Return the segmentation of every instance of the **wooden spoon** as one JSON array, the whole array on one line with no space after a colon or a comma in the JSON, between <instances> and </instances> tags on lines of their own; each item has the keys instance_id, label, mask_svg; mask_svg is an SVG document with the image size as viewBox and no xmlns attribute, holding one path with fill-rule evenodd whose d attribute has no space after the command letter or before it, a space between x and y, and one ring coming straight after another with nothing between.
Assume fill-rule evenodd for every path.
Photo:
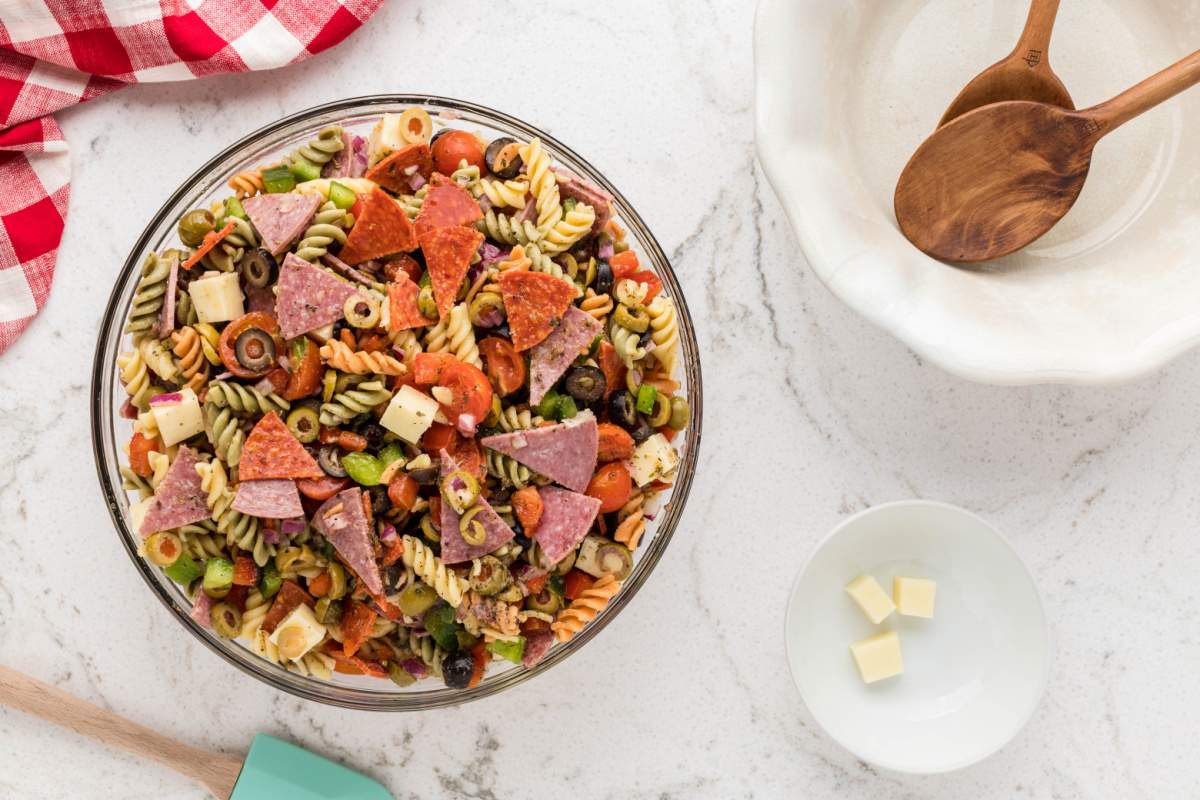
<instances>
[{"instance_id":1,"label":"wooden spoon","mask_svg":"<svg viewBox=\"0 0 1200 800\"><path fill-rule=\"evenodd\" d=\"M1106 102L1078 112L1040 103L1016 100L977 108L934 132L915 152L899 178L895 194L895 214L905 236L922 251L942 260L971 263L998 258L1028 245L1052 228L1073 206L1087 178L1094 147L1101 138L1133 118L1200 82L1200 50Z\"/></svg>"},{"instance_id":2,"label":"wooden spoon","mask_svg":"<svg viewBox=\"0 0 1200 800\"><path fill-rule=\"evenodd\" d=\"M972 110L992 103L1015 100L1030 100L1074 110L1074 103L1065 86L1050 66L1048 52L1060 0L1032 0L1025 27L1014 50L1007 56L982 72L968 83L950 105L939 123L939 127Z\"/></svg>"}]
</instances>

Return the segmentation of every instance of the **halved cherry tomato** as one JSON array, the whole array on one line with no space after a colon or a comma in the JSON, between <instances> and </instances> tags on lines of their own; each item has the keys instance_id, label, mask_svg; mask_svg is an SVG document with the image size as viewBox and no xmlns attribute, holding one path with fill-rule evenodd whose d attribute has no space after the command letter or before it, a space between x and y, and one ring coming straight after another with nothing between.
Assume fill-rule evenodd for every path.
<instances>
[{"instance_id":1,"label":"halved cherry tomato","mask_svg":"<svg viewBox=\"0 0 1200 800\"><path fill-rule=\"evenodd\" d=\"M592 587L597 580L593 577L577 569L573 568L564 576L564 596L570 600L575 600L584 592Z\"/></svg>"},{"instance_id":2,"label":"halved cherry tomato","mask_svg":"<svg viewBox=\"0 0 1200 800\"><path fill-rule=\"evenodd\" d=\"M430 427L420 439L421 448L428 452L435 453L448 447L454 439L455 433L454 426L435 422Z\"/></svg>"},{"instance_id":3,"label":"halved cherry tomato","mask_svg":"<svg viewBox=\"0 0 1200 800\"><path fill-rule=\"evenodd\" d=\"M343 432L339 428L320 425L318 433L318 441L322 444L336 444L340 435Z\"/></svg>"},{"instance_id":4,"label":"halved cherry tomato","mask_svg":"<svg viewBox=\"0 0 1200 800\"><path fill-rule=\"evenodd\" d=\"M623 252L615 254L610 260L610 266L613 272L614 283L625 278L629 277L639 269L639 261L635 252L631 250L627 250Z\"/></svg>"},{"instance_id":5,"label":"halved cherry tomato","mask_svg":"<svg viewBox=\"0 0 1200 800\"><path fill-rule=\"evenodd\" d=\"M485 469L482 453L475 439L470 437L465 437L454 431L454 436L446 448L448 455L458 464L460 469L467 471L480 478L484 477Z\"/></svg>"},{"instance_id":6,"label":"halved cherry tomato","mask_svg":"<svg viewBox=\"0 0 1200 800\"><path fill-rule=\"evenodd\" d=\"M482 371L472 365L461 362L456 362L443 369L437 382L438 386L448 389L451 395L449 402L442 404L442 409L451 420L456 422L463 416L471 416L475 424L482 422L491 409L493 391L490 383Z\"/></svg>"},{"instance_id":7,"label":"halved cherry tomato","mask_svg":"<svg viewBox=\"0 0 1200 800\"><path fill-rule=\"evenodd\" d=\"M360 452L366 449L368 445L367 439L362 435L349 431L342 431L338 432L337 443L340 448L349 452Z\"/></svg>"},{"instance_id":8,"label":"halved cherry tomato","mask_svg":"<svg viewBox=\"0 0 1200 800\"><path fill-rule=\"evenodd\" d=\"M388 485L387 492L388 497L393 505L410 511L417 500L419 485L409 474L399 470L392 478Z\"/></svg>"},{"instance_id":9,"label":"halved cherry tomato","mask_svg":"<svg viewBox=\"0 0 1200 800\"><path fill-rule=\"evenodd\" d=\"M535 531L543 513L544 504L536 487L528 486L513 493L510 500L515 514L523 529L526 536L530 536Z\"/></svg>"},{"instance_id":10,"label":"halved cherry tomato","mask_svg":"<svg viewBox=\"0 0 1200 800\"><path fill-rule=\"evenodd\" d=\"M241 365L236 358L234 345L240 335L251 328L261 329L274 339L277 351L282 347L279 338L279 326L273 315L260 311L253 311L228 324L221 333L218 350L221 359L226 368L234 375L241 378L260 378L273 367L256 372L252 372Z\"/></svg>"},{"instance_id":11,"label":"halved cherry tomato","mask_svg":"<svg viewBox=\"0 0 1200 800\"><path fill-rule=\"evenodd\" d=\"M611 462L601 466L594 475L588 485L585 495L601 500L600 513L611 513L621 508L628 500L632 491L632 481L628 470L621 462Z\"/></svg>"},{"instance_id":12,"label":"halved cherry tomato","mask_svg":"<svg viewBox=\"0 0 1200 800\"><path fill-rule=\"evenodd\" d=\"M322 597L326 595L332 587L332 579L331 575L328 571L324 571L315 577L308 580L307 587L309 592L315 597Z\"/></svg>"},{"instance_id":13,"label":"halved cherry tomato","mask_svg":"<svg viewBox=\"0 0 1200 800\"><path fill-rule=\"evenodd\" d=\"M606 379L605 399L625 383L626 368L615 351L615 347L605 339L600 345L597 355L597 362Z\"/></svg>"},{"instance_id":14,"label":"halved cherry tomato","mask_svg":"<svg viewBox=\"0 0 1200 800\"><path fill-rule=\"evenodd\" d=\"M524 357L517 351L510 341L499 337L490 336L477 343L485 362L488 376L499 395L505 397L520 389L526 383L527 371Z\"/></svg>"},{"instance_id":15,"label":"halved cherry tomato","mask_svg":"<svg viewBox=\"0 0 1200 800\"><path fill-rule=\"evenodd\" d=\"M599 462L622 461L632 456L634 449L634 442L631 435L622 428L612 423L601 423L598 427L598 449L597 458Z\"/></svg>"},{"instance_id":16,"label":"halved cherry tomato","mask_svg":"<svg viewBox=\"0 0 1200 800\"><path fill-rule=\"evenodd\" d=\"M418 282L424 271L420 264L411 256L407 254L400 254L389 259L383 266L383 274L388 281L395 281L401 272L405 273L414 282Z\"/></svg>"},{"instance_id":17,"label":"halved cherry tomato","mask_svg":"<svg viewBox=\"0 0 1200 800\"><path fill-rule=\"evenodd\" d=\"M435 530L441 531L441 497L439 493L433 497L429 498L429 512L431 517L431 521Z\"/></svg>"},{"instance_id":18,"label":"halved cherry tomato","mask_svg":"<svg viewBox=\"0 0 1200 800\"><path fill-rule=\"evenodd\" d=\"M153 472L148 456L150 452L162 452L157 438L148 438L138 431L131 439L129 449L129 461L131 469L138 475L142 477L150 477Z\"/></svg>"},{"instance_id":19,"label":"halved cherry tomato","mask_svg":"<svg viewBox=\"0 0 1200 800\"><path fill-rule=\"evenodd\" d=\"M346 606L340 622L343 645L343 652L348 656L353 656L369 637L372 631L377 616L376 612L364 604L351 600Z\"/></svg>"},{"instance_id":20,"label":"halved cherry tomato","mask_svg":"<svg viewBox=\"0 0 1200 800\"><path fill-rule=\"evenodd\" d=\"M233 577L233 584L241 586L254 586L258 581L258 569L253 559L245 556L239 556L235 559Z\"/></svg>"},{"instance_id":21,"label":"halved cherry tomato","mask_svg":"<svg viewBox=\"0 0 1200 800\"><path fill-rule=\"evenodd\" d=\"M491 654L487 651L485 642L479 641L472 649L473 666L471 679L468 684L468 688L472 688L479 685L484 675L487 665L491 659Z\"/></svg>"},{"instance_id":22,"label":"halved cherry tomato","mask_svg":"<svg viewBox=\"0 0 1200 800\"><path fill-rule=\"evenodd\" d=\"M649 270L640 270L628 276L630 280L640 283L645 283L648 287L648 292L643 302L647 304L651 302L662 290L663 284L660 278L653 272Z\"/></svg>"},{"instance_id":23,"label":"halved cherry tomato","mask_svg":"<svg viewBox=\"0 0 1200 800\"><path fill-rule=\"evenodd\" d=\"M440 135L432 147L432 153L435 169L448 176L458 169L460 161L465 160L470 164L485 170L484 155L478 139L473 135L465 131L453 130Z\"/></svg>"},{"instance_id":24,"label":"halved cherry tomato","mask_svg":"<svg viewBox=\"0 0 1200 800\"><path fill-rule=\"evenodd\" d=\"M301 494L313 500L324 501L346 488L350 483L350 478L335 478L326 476L321 478L309 478L299 479L295 481Z\"/></svg>"},{"instance_id":25,"label":"halved cherry tomato","mask_svg":"<svg viewBox=\"0 0 1200 800\"><path fill-rule=\"evenodd\" d=\"M451 365L461 363L449 353L420 353L415 356L412 370L415 382L421 385L431 385L439 383L441 375L444 369Z\"/></svg>"},{"instance_id":26,"label":"halved cherry tomato","mask_svg":"<svg viewBox=\"0 0 1200 800\"><path fill-rule=\"evenodd\" d=\"M525 580L524 582L530 596L540 594L548 582L549 578L549 574L544 574Z\"/></svg>"},{"instance_id":27,"label":"halved cherry tomato","mask_svg":"<svg viewBox=\"0 0 1200 800\"><path fill-rule=\"evenodd\" d=\"M321 387L322 369L318 345L306 337L300 337L292 342L288 351L291 373L282 396L289 401L298 400L313 394Z\"/></svg>"}]
</instances>

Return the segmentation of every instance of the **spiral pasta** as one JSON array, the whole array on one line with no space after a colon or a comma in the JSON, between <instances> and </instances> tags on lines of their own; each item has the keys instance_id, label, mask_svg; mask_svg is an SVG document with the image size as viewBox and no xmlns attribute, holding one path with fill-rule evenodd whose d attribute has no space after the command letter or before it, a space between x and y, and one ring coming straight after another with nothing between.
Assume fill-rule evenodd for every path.
<instances>
[{"instance_id":1,"label":"spiral pasta","mask_svg":"<svg viewBox=\"0 0 1200 800\"><path fill-rule=\"evenodd\" d=\"M182 526L177 531L186 552L194 559L201 560L218 557L227 558L229 554L226 547L226 537L216 532L215 525L212 520L206 520L201 522Z\"/></svg>"},{"instance_id":2,"label":"spiral pasta","mask_svg":"<svg viewBox=\"0 0 1200 800\"><path fill-rule=\"evenodd\" d=\"M579 305L580 309L587 313L597 320L604 321L614 308L612 297L608 294L596 294L594 290L588 289L583 299Z\"/></svg>"},{"instance_id":3,"label":"spiral pasta","mask_svg":"<svg viewBox=\"0 0 1200 800\"><path fill-rule=\"evenodd\" d=\"M136 337L148 334L155 325L164 302L167 282L172 266L171 257L161 257L154 253L149 253L143 263L141 274L135 290L125 330Z\"/></svg>"},{"instance_id":4,"label":"spiral pasta","mask_svg":"<svg viewBox=\"0 0 1200 800\"><path fill-rule=\"evenodd\" d=\"M135 348L118 356L117 361L120 379L133 405L140 409L147 409L151 392L151 384L148 369L139 349Z\"/></svg>"},{"instance_id":5,"label":"spiral pasta","mask_svg":"<svg viewBox=\"0 0 1200 800\"><path fill-rule=\"evenodd\" d=\"M424 343L426 351L431 353L448 352L461 361L471 364L479 368L483 366L476 341L473 326L470 321L467 307L464 302L454 306L446 317L429 330L425 336Z\"/></svg>"},{"instance_id":6,"label":"spiral pasta","mask_svg":"<svg viewBox=\"0 0 1200 800\"><path fill-rule=\"evenodd\" d=\"M456 609L462 602L467 583L450 569L421 541L407 534L403 538L404 549L402 558L405 566L411 568L420 579L436 591L438 595Z\"/></svg>"},{"instance_id":7,"label":"spiral pasta","mask_svg":"<svg viewBox=\"0 0 1200 800\"><path fill-rule=\"evenodd\" d=\"M550 254L557 254L568 249L590 232L595 220L595 211L592 206L585 204L578 204L568 211L552 226L547 229L540 242L543 251Z\"/></svg>"},{"instance_id":8,"label":"spiral pasta","mask_svg":"<svg viewBox=\"0 0 1200 800\"><path fill-rule=\"evenodd\" d=\"M494 209L488 209L481 220L475 223L475 228L496 241L512 245L529 243L538 241L543 234L531 220L519 221L508 215L498 212Z\"/></svg>"},{"instance_id":9,"label":"spiral pasta","mask_svg":"<svg viewBox=\"0 0 1200 800\"><path fill-rule=\"evenodd\" d=\"M423 352L422 346L418 337L415 331L410 329L395 332L391 332L387 335L394 352L403 353L405 362L409 362L417 353Z\"/></svg>"},{"instance_id":10,"label":"spiral pasta","mask_svg":"<svg viewBox=\"0 0 1200 800\"><path fill-rule=\"evenodd\" d=\"M564 267L542 252L542 248L536 244L531 244L525 251L527 257L530 262L533 271L541 272L562 279L571 285L577 296L583 293L564 269Z\"/></svg>"},{"instance_id":11,"label":"spiral pasta","mask_svg":"<svg viewBox=\"0 0 1200 800\"><path fill-rule=\"evenodd\" d=\"M234 175L226 183L238 198L245 198L261 193L264 189L262 171L270 167L261 166L253 169L240 171Z\"/></svg>"},{"instance_id":12,"label":"spiral pasta","mask_svg":"<svg viewBox=\"0 0 1200 800\"><path fill-rule=\"evenodd\" d=\"M205 402L220 407L227 407L236 413L266 414L272 412L282 412L290 409L291 403L275 393L265 395L253 387L222 381L213 381L208 388Z\"/></svg>"},{"instance_id":13,"label":"spiral pasta","mask_svg":"<svg viewBox=\"0 0 1200 800\"><path fill-rule=\"evenodd\" d=\"M487 197L493 207L498 208L510 207L517 209L523 209L525 205L525 196L529 189L529 182L515 179L503 181L496 179L480 179L477 184L480 194Z\"/></svg>"},{"instance_id":14,"label":"spiral pasta","mask_svg":"<svg viewBox=\"0 0 1200 800\"><path fill-rule=\"evenodd\" d=\"M220 333L209 323L198 322L190 325L200 337L200 342L203 354L210 364L216 366L222 364L218 350L220 337Z\"/></svg>"},{"instance_id":15,"label":"spiral pasta","mask_svg":"<svg viewBox=\"0 0 1200 800\"><path fill-rule=\"evenodd\" d=\"M171 460L169 456L163 453L153 450L148 453L147 457L152 473L148 480L150 487L156 490L161 482L165 477L169 469Z\"/></svg>"},{"instance_id":16,"label":"spiral pasta","mask_svg":"<svg viewBox=\"0 0 1200 800\"><path fill-rule=\"evenodd\" d=\"M401 195L398 200L403 210L410 219L415 219L420 213L429 190L428 184L418 189L413 195Z\"/></svg>"},{"instance_id":17,"label":"spiral pasta","mask_svg":"<svg viewBox=\"0 0 1200 800\"><path fill-rule=\"evenodd\" d=\"M405 649L425 664L435 676L442 677L442 665L445 655L445 651L437 645L431 636L415 636L409 628L398 628L395 632L395 636L398 646Z\"/></svg>"},{"instance_id":18,"label":"spiral pasta","mask_svg":"<svg viewBox=\"0 0 1200 800\"><path fill-rule=\"evenodd\" d=\"M535 138L519 150L529 183L529 191L534 195L537 214L537 228L542 231L546 231L558 224L563 216L560 194L556 177L551 167L551 159L549 154L543 147L539 138Z\"/></svg>"},{"instance_id":19,"label":"spiral pasta","mask_svg":"<svg viewBox=\"0 0 1200 800\"><path fill-rule=\"evenodd\" d=\"M218 458L232 468L238 466L246 435L234 413L228 408L223 408L211 402L206 402L203 409L205 418L205 429L206 435Z\"/></svg>"},{"instance_id":20,"label":"spiral pasta","mask_svg":"<svg viewBox=\"0 0 1200 800\"><path fill-rule=\"evenodd\" d=\"M332 339L320 347L320 355L329 366L340 371L355 374L403 375L407 372L405 365L398 360L382 352L355 351L343 342L336 339Z\"/></svg>"},{"instance_id":21,"label":"spiral pasta","mask_svg":"<svg viewBox=\"0 0 1200 800\"><path fill-rule=\"evenodd\" d=\"M336 394L330 402L320 405L319 424L334 427L347 423L356 417L369 411L374 407L390 399L392 394L380 381L368 381Z\"/></svg>"},{"instance_id":22,"label":"spiral pasta","mask_svg":"<svg viewBox=\"0 0 1200 800\"><path fill-rule=\"evenodd\" d=\"M307 544L293 544L278 550L275 556L275 565L282 579L295 579L299 577L313 578L322 573L327 565L327 560L320 556Z\"/></svg>"},{"instance_id":23,"label":"spiral pasta","mask_svg":"<svg viewBox=\"0 0 1200 800\"><path fill-rule=\"evenodd\" d=\"M344 148L343 131L341 125L331 125L319 131L318 135L299 147L289 159L289 164L294 170L307 168L318 173L322 167Z\"/></svg>"},{"instance_id":24,"label":"spiral pasta","mask_svg":"<svg viewBox=\"0 0 1200 800\"><path fill-rule=\"evenodd\" d=\"M645 494L639 490L635 490L623 506L617 512L619 522L614 531L613 537L616 541L624 544L631 550L635 550L646 530L645 513Z\"/></svg>"},{"instance_id":25,"label":"spiral pasta","mask_svg":"<svg viewBox=\"0 0 1200 800\"><path fill-rule=\"evenodd\" d=\"M298 257L310 262L316 262L325 255L332 243L344 244L346 240L347 213L328 200L317 212L298 243L295 252Z\"/></svg>"},{"instance_id":26,"label":"spiral pasta","mask_svg":"<svg viewBox=\"0 0 1200 800\"><path fill-rule=\"evenodd\" d=\"M575 636L583 627L594 619L620 590L622 584L610 574L605 574L589 588L581 593L558 617L551 627L552 631L559 642L566 642Z\"/></svg>"},{"instance_id":27,"label":"spiral pasta","mask_svg":"<svg viewBox=\"0 0 1200 800\"><path fill-rule=\"evenodd\" d=\"M674 303L666 295L659 294L646 308L650 318L651 339L656 344L652 355L668 373L673 371L678 351L678 324Z\"/></svg>"},{"instance_id":28,"label":"spiral pasta","mask_svg":"<svg viewBox=\"0 0 1200 800\"><path fill-rule=\"evenodd\" d=\"M627 368L633 368L635 362L646 356L646 349L640 345L640 336L617 323L615 319L609 321L609 337L619 358Z\"/></svg>"},{"instance_id":29,"label":"spiral pasta","mask_svg":"<svg viewBox=\"0 0 1200 800\"><path fill-rule=\"evenodd\" d=\"M531 269L532 265L532 260L526 255L526 251L523 245L518 244L514 246L508 257L500 261L495 265L498 272L515 271L526 271Z\"/></svg>"},{"instance_id":30,"label":"spiral pasta","mask_svg":"<svg viewBox=\"0 0 1200 800\"><path fill-rule=\"evenodd\" d=\"M172 351L178 359L178 365L184 379L185 385L198 393L208 380L210 365L203 352L200 336L193 327L184 327L172 332L173 347Z\"/></svg>"}]
</instances>

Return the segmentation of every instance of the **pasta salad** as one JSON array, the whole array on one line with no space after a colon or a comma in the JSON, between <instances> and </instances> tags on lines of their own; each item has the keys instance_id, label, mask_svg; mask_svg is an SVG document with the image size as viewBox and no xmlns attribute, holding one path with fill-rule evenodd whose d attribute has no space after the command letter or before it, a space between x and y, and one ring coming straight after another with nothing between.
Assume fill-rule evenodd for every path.
<instances>
[{"instance_id":1,"label":"pasta salad","mask_svg":"<svg viewBox=\"0 0 1200 800\"><path fill-rule=\"evenodd\" d=\"M619 592L661 493L670 487L680 460L672 439L688 424L690 409L675 375L680 346L675 307L658 276L629 248L607 191L559 167L539 140L485 139L473 131L435 126L427 111L417 107L381 117L367 138L333 124L277 163L235 174L224 201L189 211L178 222L178 247L146 255L125 327L129 345L116 362L133 430L121 468L142 555L189 592L195 622L294 672L329 680L334 672L387 678L404 687L431 676L459 689L478 685L493 659L531 667L593 620Z\"/></svg>"}]
</instances>

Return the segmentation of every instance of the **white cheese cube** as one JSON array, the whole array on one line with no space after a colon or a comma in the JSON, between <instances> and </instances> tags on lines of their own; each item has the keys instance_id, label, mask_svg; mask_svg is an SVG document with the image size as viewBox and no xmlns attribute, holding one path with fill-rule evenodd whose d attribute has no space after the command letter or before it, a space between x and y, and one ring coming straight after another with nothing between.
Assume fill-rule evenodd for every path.
<instances>
[{"instance_id":1,"label":"white cheese cube","mask_svg":"<svg viewBox=\"0 0 1200 800\"><path fill-rule=\"evenodd\" d=\"M878 624L892 613L895 609L892 599L886 594L878 582L872 577L868 575L861 575L846 585L845 590L857 604L869 620L874 624Z\"/></svg>"},{"instance_id":2,"label":"white cheese cube","mask_svg":"<svg viewBox=\"0 0 1200 800\"><path fill-rule=\"evenodd\" d=\"M177 393L181 398L178 402L152 404L150 410L154 417L157 428L165 445L169 447L185 440L203 431L204 427L202 412L197 396L191 388L184 388Z\"/></svg>"},{"instance_id":3,"label":"white cheese cube","mask_svg":"<svg viewBox=\"0 0 1200 800\"><path fill-rule=\"evenodd\" d=\"M863 681L868 684L902 674L904 670L899 637L895 631L888 631L854 643L849 647L856 663Z\"/></svg>"},{"instance_id":4,"label":"white cheese cube","mask_svg":"<svg viewBox=\"0 0 1200 800\"><path fill-rule=\"evenodd\" d=\"M140 343L138 347L143 359L151 371L164 380L169 381L175 380L178 370L169 350L159 339L147 338Z\"/></svg>"},{"instance_id":5,"label":"white cheese cube","mask_svg":"<svg viewBox=\"0 0 1200 800\"><path fill-rule=\"evenodd\" d=\"M927 618L934 618L934 613L936 590L936 582L928 579L899 576L894 576L893 581L893 600L900 614L908 616Z\"/></svg>"},{"instance_id":6,"label":"white cheese cube","mask_svg":"<svg viewBox=\"0 0 1200 800\"><path fill-rule=\"evenodd\" d=\"M307 335L313 338L322 344L323 344L333 337L333 324L331 324L321 327L307 333Z\"/></svg>"},{"instance_id":7,"label":"white cheese cube","mask_svg":"<svg viewBox=\"0 0 1200 800\"><path fill-rule=\"evenodd\" d=\"M349 189L356 194L370 193L378 184L366 178L343 178L332 180L328 178L320 178L298 184L295 189L295 193L317 195L328 201L332 183L336 182Z\"/></svg>"},{"instance_id":8,"label":"white cheese cube","mask_svg":"<svg viewBox=\"0 0 1200 800\"><path fill-rule=\"evenodd\" d=\"M285 617L269 637L269 641L278 648L280 656L289 660L298 660L324 639L326 635L326 628L317 621L312 610L306 604L301 604Z\"/></svg>"},{"instance_id":9,"label":"white cheese cube","mask_svg":"<svg viewBox=\"0 0 1200 800\"><path fill-rule=\"evenodd\" d=\"M663 434L657 432L636 448L630 459L629 465L631 476L640 488L656 480L669 480L679 465L679 455Z\"/></svg>"},{"instance_id":10,"label":"white cheese cube","mask_svg":"<svg viewBox=\"0 0 1200 800\"><path fill-rule=\"evenodd\" d=\"M385 428L411 444L417 443L425 432L431 427L440 408L436 400L409 385L405 385L393 396L380 420L380 424Z\"/></svg>"},{"instance_id":11,"label":"white cheese cube","mask_svg":"<svg viewBox=\"0 0 1200 800\"><path fill-rule=\"evenodd\" d=\"M237 272L228 272L200 278L191 282L188 291L200 322L214 323L234 320L244 315L243 297Z\"/></svg>"},{"instance_id":12,"label":"white cheese cube","mask_svg":"<svg viewBox=\"0 0 1200 800\"><path fill-rule=\"evenodd\" d=\"M388 113L384 115L376 124L369 135L368 142L368 162L371 167L395 151L404 148L408 143L402 135L401 115Z\"/></svg>"},{"instance_id":13,"label":"white cheese cube","mask_svg":"<svg viewBox=\"0 0 1200 800\"><path fill-rule=\"evenodd\" d=\"M136 532L140 530L146 514L155 499L152 495L132 505L131 504L129 511L132 530Z\"/></svg>"}]
</instances>

